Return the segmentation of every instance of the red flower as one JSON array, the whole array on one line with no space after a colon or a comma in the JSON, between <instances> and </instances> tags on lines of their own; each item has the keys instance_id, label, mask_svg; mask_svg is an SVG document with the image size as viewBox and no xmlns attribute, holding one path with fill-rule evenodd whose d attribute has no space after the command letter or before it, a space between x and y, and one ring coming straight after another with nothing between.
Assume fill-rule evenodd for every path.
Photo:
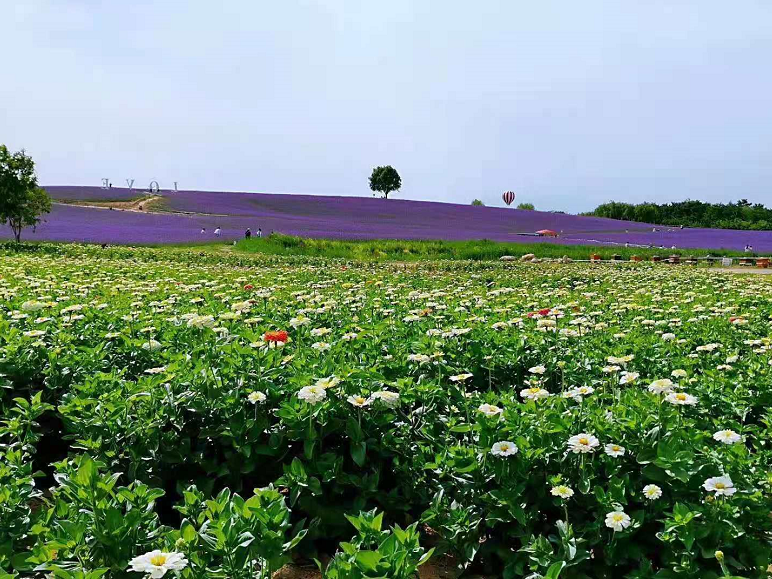
<instances>
[{"instance_id":1,"label":"red flower","mask_svg":"<svg viewBox=\"0 0 772 579\"><path fill-rule=\"evenodd\" d=\"M282 330L280 331L269 331L264 334L264 341L269 342L279 342L286 343L288 339L288 333Z\"/></svg>"},{"instance_id":2,"label":"red flower","mask_svg":"<svg viewBox=\"0 0 772 579\"><path fill-rule=\"evenodd\" d=\"M254 289L254 286L251 284L246 284L243 289L246 291Z\"/></svg>"},{"instance_id":3,"label":"red flower","mask_svg":"<svg viewBox=\"0 0 772 579\"><path fill-rule=\"evenodd\" d=\"M531 318L536 315L545 316L549 315L551 311L551 309L547 308L543 309L542 309L535 312L531 312L527 314L527 317Z\"/></svg>"}]
</instances>

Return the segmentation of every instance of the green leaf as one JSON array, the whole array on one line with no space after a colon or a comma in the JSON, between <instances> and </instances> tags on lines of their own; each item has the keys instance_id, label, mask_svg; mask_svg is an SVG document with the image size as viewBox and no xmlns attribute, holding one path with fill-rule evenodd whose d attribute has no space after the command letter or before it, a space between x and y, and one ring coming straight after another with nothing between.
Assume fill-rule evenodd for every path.
<instances>
[{"instance_id":1,"label":"green leaf","mask_svg":"<svg viewBox=\"0 0 772 579\"><path fill-rule=\"evenodd\" d=\"M553 563L547 570L546 574L544 575L544 579L557 579L564 568L565 568L566 564L564 561L558 561L560 562Z\"/></svg>"},{"instance_id":2,"label":"green leaf","mask_svg":"<svg viewBox=\"0 0 772 579\"><path fill-rule=\"evenodd\" d=\"M379 553L372 551L359 551L356 555L356 562L358 566L366 571L375 571L377 568L379 563L382 559L382 557Z\"/></svg>"},{"instance_id":3,"label":"green leaf","mask_svg":"<svg viewBox=\"0 0 772 579\"><path fill-rule=\"evenodd\" d=\"M76 482L82 486L91 486L92 482L96 477L97 471L93 460L89 457L84 457L80 465L75 478Z\"/></svg>"},{"instance_id":4,"label":"green leaf","mask_svg":"<svg viewBox=\"0 0 772 579\"><path fill-rule=\"evenodd\" d=\"M357 443L352 441L351 446L351 454L352 458L357 465L361 467L365 464L366 452L366 442L361 442Z\"/></svg>"}]
</instances>

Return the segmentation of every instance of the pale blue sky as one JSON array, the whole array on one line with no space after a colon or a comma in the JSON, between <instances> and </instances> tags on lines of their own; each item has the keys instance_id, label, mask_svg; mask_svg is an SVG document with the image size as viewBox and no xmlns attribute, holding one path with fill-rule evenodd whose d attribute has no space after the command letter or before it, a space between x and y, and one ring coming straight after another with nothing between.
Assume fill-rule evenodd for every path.
<instances>
[{"instance_id":1,"label":"pale blue sky","mask_svg":"<svg viewBox=\"0 0 772 579\"><path fill-rule=\"evenodd\" d=\"M97 184L107 176L117 185L132 176L140 186L156 178L164 188L176 180L185 188L368 195L367 176L375 164L393 164L403 176L402 198L469 202L476 197L501 206L500 193L509 188L541 209L587 210L606 200L748 199L772 204L772 3L765 0L529 1L322 1L4 0L0 28L5 55L0 81L0 142L32 152L43 184Z\"/></svg>"}]
</instances>

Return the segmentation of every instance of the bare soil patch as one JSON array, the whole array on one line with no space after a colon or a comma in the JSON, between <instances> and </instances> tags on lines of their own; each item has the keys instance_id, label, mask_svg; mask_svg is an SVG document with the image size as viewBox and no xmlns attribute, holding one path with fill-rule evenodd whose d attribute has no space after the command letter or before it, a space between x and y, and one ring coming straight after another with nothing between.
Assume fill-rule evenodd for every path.
<instances>
[{"instance_id":1,"label":"bare soil patch","mask_svg":"<svg viewBox=\"0 0 772 579\"><path fill-rule=\"evenodd\" d=\"M54 201L58 203L73 206L95 208L142 213L167 213L189 215L214 216L224 217L228 214L223 214L196 212L173 210L166 208L164 197L159 195L148 195L137 199L122 201L92 201L80 200L64 201L66 200Z\"/></svg>"}]
</instances>

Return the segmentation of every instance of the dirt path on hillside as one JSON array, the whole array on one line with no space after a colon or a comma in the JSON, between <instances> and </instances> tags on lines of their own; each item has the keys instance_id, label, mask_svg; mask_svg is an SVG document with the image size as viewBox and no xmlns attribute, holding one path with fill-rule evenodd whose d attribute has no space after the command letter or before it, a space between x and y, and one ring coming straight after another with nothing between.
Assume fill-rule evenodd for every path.
<instances>
[{"instance_id":1,"label":"dirt path on hillside","mask_svg":"<svg viewBox=\"0 0 772 579\"><path fill-rule=\"evenodd\" d=\"M55 204L67 205L71 206L104 209L142 213L165 214L177 214L193 216L204 216L227 217L229 214L205 213L163 209L162 205L164 198L158 195L152 195L128 201L85 201L81 200L65 201L54 201Z\"/></svg>"}]
</instances>

